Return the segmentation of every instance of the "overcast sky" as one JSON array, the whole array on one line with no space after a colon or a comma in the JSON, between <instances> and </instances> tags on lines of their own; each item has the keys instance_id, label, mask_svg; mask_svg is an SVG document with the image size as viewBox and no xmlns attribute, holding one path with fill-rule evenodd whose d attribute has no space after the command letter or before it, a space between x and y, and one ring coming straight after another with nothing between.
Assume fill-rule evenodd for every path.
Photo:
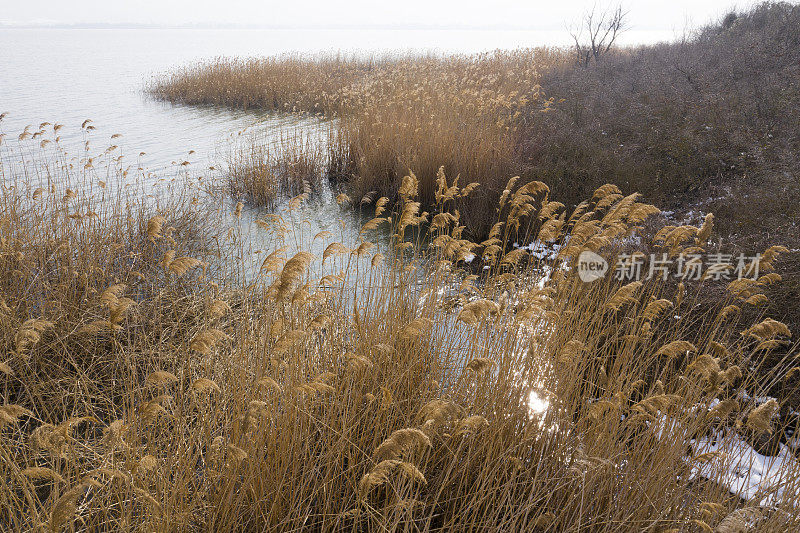
<instances>
[{"instance_id":1,"label":"overcast sky","mask_svg":"<svg viewBox=\"0 0 800 533\"><path fill-rule=\"evenodd\" d=\"M0 22L19 24L53 23L58 24L93 23L136 23L173 25L188 24L253 24L269 26L328 26L359 25L363 26L412 25L492 27L507 26L546 30L563 30L567 22L575 20L594 5L608 5L602 1L584 0L533 1L529 0L397 0L390 2L378 0L144 0L0 0ZM719 17L733 7L743 8L755 3L749 0L627 0L622 3L629 12L628 22L631 30L668 30L677 32Z\"/></svg>"}]
</instances>

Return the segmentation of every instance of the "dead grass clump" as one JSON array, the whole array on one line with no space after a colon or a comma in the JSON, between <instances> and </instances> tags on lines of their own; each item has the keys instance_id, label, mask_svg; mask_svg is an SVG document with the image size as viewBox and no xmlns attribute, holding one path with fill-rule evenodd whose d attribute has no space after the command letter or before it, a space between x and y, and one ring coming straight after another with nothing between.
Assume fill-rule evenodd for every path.
<instances>
[{"instance_id":1,"label":"dead grass clump","mask_svg":"<svg viewBox=\"0 0 800 533\"><path fill-rule=\"evenodd\" d=\"M521 128L550 105L540 90L538 70L544 63L563 60L559 54L546 50L497 51L473 56L386 57L381 59L331 58L308 59L286 56L249 61L221 60L162 77L150 89L156 96L179 102L258 107L303 112L323 111L337 120L326 144L325 173L331 180L346 181L352 197L361 198L368 192L396 199L402 178L413 168L420 181L419 199L424 210L432 207L439 168L467 183L481 181L483 190L462 207L471 233L481 235L488 231L485 214L492 210L508 176L520 167L519 148ZM270 148L246 147L233 163L232 184L236 193L249 193L260 202L274 194L276 179L269 156ZM285 157L285 166L308 168L307 160L317 161L312 152L304 156L294 152Z\"/></svg>"},{"instance_id":2,"label":"dead grass clump","mask_svg":"<svg viewBox=\"0 0 800 533\"><path fill-rule=\"evenodd\" d=\"M257 278L228 291L211 258L192 253L166 210L144 210L128 226L89 226L69 217L76 208L102 210L76 183L72 195L41 193L41 210L22 209L32 191L15 186L3 199L0 259L0 343L9 357L0 369L0 524L8 531L51 530L411 530L602 531L750 527L787 531L799 527L800 466L773 437L784 434L776 403L758 398L772 382L787 379L786 364L760 373L760 342L789 340L786 326L764 315L747 322L729 309L762 292L766 280L730 286L723 307L700 312L695 301L699 283L688 281L678 290L658 276L631 285L606 277L587 284L577 277L576 260L587 249L613 257L620 240L633 234L654 208L605 185L574 211L551 201L544 183L507 180L487 241L466 240L454 200L479 190L440 173L430 214L419 211L420 180L410 174L401 179L398 208L386 213L386 200L376 200L376 215L392 228L390 240L373 242L374 225L360 232L368 246L338 244L323 234L323 256L301 251L287 258L275 253ZM753 472L742 442L757 442L760 450L783 462L753 490L741 491L728 473ZM652 245L679 253L703 244L671 237L674 228ZM556 243L552 257L513 249L513 240ZM185 257L209 262L209 267L165 272L164 266ZM108 235L132 235L137 240L119 240L126 256L81 252L113 248ZM244 249L224 248L224 261L234 273L245 260ZM467 252L489 267L476 273L463 268ZM80 331L101 320L110 327ZM245 229L237 218L230 239ZM678 232L697 236L699 227ZM303 198L287 207L294 214Z\"/></svg>"},{"instance_id":3,"label":"dead grass clump","mask_svg":"<svg viewBox=\"0 0 800 533\"><path fill-rule=\"evenodd\" d=\"M233 59L219 58L209 62L199 64L153 79L147 88L151 93L164 100L190 104L220 105L245 109L255 108L289 112L302 112L334 114L346 105L347 95L341 88L356 84L371 73L395 61L392 57L375 57L361 58L338 55L311 57L295 54L286 54L279 56L261 59Z\"/></svg>"},{"instance_id":4,"label":"dead grass clump","mask_svg":"<svg viewBox=\"0 0 800 533\"><path fill-rule=\"evenodd\" d=\"M5 145L0 164L0 185L4 191L0 200L0 311L6 357L4 363L11 371L5 383L5 401L24 404L42 420L52 424L78 410L101 419L117 411L127 390L122 385L142 369L138 342L142 337L128 333L132 321L153 332L160 331L164 342L180 338L184 333L163 323L176 319L179 308L190 309L196 296L191 283L204 280L202 272L189 270L213 254L215 234L208 211L191 203L189 193L176 191L159 200L142 194L137 181L112 160L75 158L41 149L32 159L20 159L12 146ZM163 270L160 260L170 252L180 254L170 270ZM119 351L125 349L132 355L120 366Z\"/></svg>"},{"instance_id":5,"label":"dead grass clump","mask_svg":"<svg viewBox=\"0 0 800 533\"><path fill-rule=\"evenodd\" d=\"M319 135L291 133L282 132L278 140L270 140L266 137L273 132L251 134L232 150L228 158L226 172L229 191L234 198L240 198L260 206L271 206L279 196L294 196L318 188L325 173L324 139Z\"/></svg>"}]
</instances>

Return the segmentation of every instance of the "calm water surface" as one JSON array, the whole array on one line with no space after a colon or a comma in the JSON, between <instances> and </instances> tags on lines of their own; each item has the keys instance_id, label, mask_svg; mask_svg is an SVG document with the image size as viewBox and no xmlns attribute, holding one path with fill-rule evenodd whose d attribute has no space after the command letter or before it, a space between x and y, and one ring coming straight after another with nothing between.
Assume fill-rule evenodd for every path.
<instances>
[{"instance_id":1,"label":"calm water surface","mask_svg":"<svg viewBox=\"0 0 800 533\"><path fill-rule=\"evenodd\" d=\"M337 52L365 54L393 51L473 52L550 44L567 44L560 32L433 30L160 30L0 29L0 112L8 113L0 128L12 141L29 124L35 132L41 122L61 123L60 144L71 156L82 156L87 135L79 126L88 118L96 129L88 136L94 153L116 144L125 164L145 167L166 178L177 176L180 162L190 161L188 169L200 172L220 164L241 132L256 129L268 136L294 127L314 133L322 130L317 119L207 107L174 105L152 99L142 90L153 76L177 67L221 56L253 57L292 52ZM346 243L358 241L361 222L356 214L340 208L333 200L331 190L315 196L301 212L306 221L300 224L286 213L286 202L279 202L274 210L287 218L286 222L299 228L306 246L319 231L329 231ZM251 237L251 244L256 258L272 247L271 243ZM246 208L242 223L263 215L262 209ZM643 42L665 37L656 34L628 35ZM321 240L315 240L311 251L320 253Z\"/></svg>"},{"instance_id":2,"label":"calm water surface","mask_svg":"<svg viewBox=\"0 0 800 533\"><path fill-rule=\"evenodd\" d=\"M503 48L567 43L562 32L437 30L157 30L0 29L0 113L9 112L0 127L8 134L16 134L29 124L35 126L44 121L65 124L61 134L62 144L83 142L79 125L86 119L93 119L95 144L108 141L113 133L123 134L113 142L120 146L127 158L146 152L143 161L148 167L161 168L184 160L205 163L219 156L219 148L229 136L261 120L267 128L284 126L297 118L221 109L178 106L156 101L143 94L143 86L154 75L182 65L221 56L263 56L295 51L307 53L320 52L377 53L391 51L475 52ZM666 36L656 33L630 32L625 36L638 41L652 41Z\"/></svg>"}]
</instances>

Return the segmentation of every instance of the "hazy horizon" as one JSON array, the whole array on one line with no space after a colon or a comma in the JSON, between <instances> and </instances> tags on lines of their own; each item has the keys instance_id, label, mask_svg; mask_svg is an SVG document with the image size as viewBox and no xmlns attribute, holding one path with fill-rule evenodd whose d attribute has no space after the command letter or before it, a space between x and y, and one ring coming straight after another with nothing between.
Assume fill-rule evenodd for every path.
<instances>
[{"instance_id":1,"label":"hazy horizon","mask_svg":"<svg viewBox=\"0 0 800 533\"><path fill-rule=\"evenodd\" d=\"M45 0L24 3L0 0L0 25L7 27L137 27L166 28L187 27L210 28L216 27L266 29L318 28L333 29L503 29L562 32L595 5L600 9L616 3L581 0L568 0L559 3L502 1L490 3L473 0L434 2L422 0L410 0L398 5L377 4L360 0L351 0L333 5L315 0L301 0L290 4L252 0L230 0L222 4L208 0L180 0L168 2L147 0L135 3L109 3L96 0L79 0L72 2ZM626 20L629 29L635 31L668 31L679 33L717 19L732 9L744 9L758 2L751 0L733 2L729 0L656 0L644 2L621 2L628 13Z\"/></svg>"}]
</instances>

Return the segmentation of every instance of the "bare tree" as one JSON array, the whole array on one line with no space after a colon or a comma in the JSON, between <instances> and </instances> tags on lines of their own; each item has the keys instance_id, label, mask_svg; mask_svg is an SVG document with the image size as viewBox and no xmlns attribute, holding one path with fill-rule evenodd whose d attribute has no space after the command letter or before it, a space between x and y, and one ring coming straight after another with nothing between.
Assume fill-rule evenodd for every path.
<instances>
[{"instance_id":1,"label":"bare tree","mask_svg":"<svg viewBox=\"0 0 800 533\"><path fill-rule=\"evenodd\" d=\"M570 29L570 33L575 43L575 48L579 64L586 66L593 60L597 60L611 49L619 36L626 28L625 19L628 13L620 6L599 11L596 5L586 13L581 21Z\"/></svg>"}]
</instances>

